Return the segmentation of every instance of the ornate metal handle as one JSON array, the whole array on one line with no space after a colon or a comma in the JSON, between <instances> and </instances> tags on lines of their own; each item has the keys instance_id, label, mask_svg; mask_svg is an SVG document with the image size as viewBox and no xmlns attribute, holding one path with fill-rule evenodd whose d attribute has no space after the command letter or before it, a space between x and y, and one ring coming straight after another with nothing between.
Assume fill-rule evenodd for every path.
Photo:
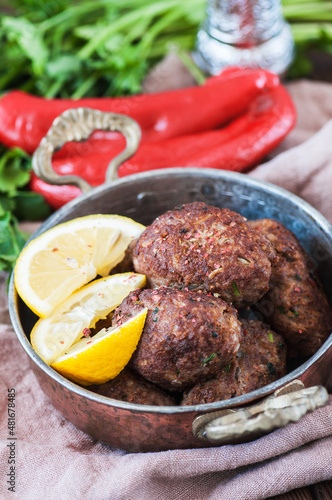
<instances>
[{"instance_id":1,"label":"ornate metal handle","mask_svg":"<svg viewBox=\"0 0 332 500\"><path fill-rule=\"evenodd\" d=\"M106 173L105 182L109 182L117 178L117 170L122 163L136 152L141 138L141 131L139 126L136 121L125 115L110 113L88 108L81 107L74 109L68 109L56 118L46 135L41 141L39 146L33 155L32 166L36 175L44 181L53 184L71 184L75 185L85 192L91 189L91 185L81 177L73 175L60 176L53 170L52 163L52 155L63 146L66 142L86 140L94 130L115 131L121 132L126 137L126 147L121 153L111 160Z\"/></svg>"},{"instance_id":2,"label":"ornate metal handle","mask_svg":"<svg viewBox=\"0 0 332 500\"><path fill-rule=\"evenodd\" d=\"M273 395L250 407L242 408L238 410L224 410L201 415L194 420L192 426L195 437L204 438L216 444L223 444L241 442L253 440L274 430L285 426L290 422L296 422L305 414L325 405L328 400L328 394L325 388L321 386L317 386L306 389L301 381L295 380L277 391Z\"/></svg>"}]
</instances>

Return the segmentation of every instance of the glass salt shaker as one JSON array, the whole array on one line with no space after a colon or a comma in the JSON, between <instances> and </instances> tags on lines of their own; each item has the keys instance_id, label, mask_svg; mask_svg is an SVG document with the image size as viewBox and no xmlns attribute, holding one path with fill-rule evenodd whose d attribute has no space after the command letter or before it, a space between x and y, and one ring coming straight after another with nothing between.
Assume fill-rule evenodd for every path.
<instances>
[{"instance_id":1,"label":"glass salt shaker","mask_svg":"<svg viewBox=\"0 0 332 500\"><path fill-rule=\"evenodd\" d=\"M198 32L195 51L192 56L196 64L204 71L209 74L218 74L224 66L236 65L254 67L260 67L271 71L282 76L293 61L294 53L294 43L290 27L283 17L280 0L207 0L207 15L204 23Z\"/></svg>"}]
</instances>

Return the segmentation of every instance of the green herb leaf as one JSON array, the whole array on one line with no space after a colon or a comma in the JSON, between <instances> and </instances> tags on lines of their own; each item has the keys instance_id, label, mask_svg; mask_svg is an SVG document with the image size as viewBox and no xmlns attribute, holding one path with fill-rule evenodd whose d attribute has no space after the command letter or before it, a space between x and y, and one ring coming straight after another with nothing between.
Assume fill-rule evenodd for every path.
<instances>
[{"instance_id":1,"label":"green herb leaf","mask_svg":"<svg viewBox=\"0 0 332 500\"><path fill-rule=\"evenodd\" d=\"M4 31L8 35L8 39L12 42L16 42L26 57L31 60L33 72L37 75L41 75L44 69L49 56L49 52L38 29L38 26L33 24L25 18L17 18L6 16L2 18L2 27Z\"/></svg>"},{"instance_id":2,"label":"green herb leaf","mask_svg":"<svg viewBox=\"0 0 332 500\"><path fill-rule=\"evenodd\" d=\"M268 337L271 343L272 342L273 343L274 342L274 338L272 333L270 330L268 333Z\"/></svg>"},{"instance_id":3,"label":"green herb leaf","mask_svg":"<svg viewBox=\"0 0 332 500\"><path fill-rule=\"evenodd\" d=\"M15 209L13 210L15 215L19 220L40 221L45 219L49 216L51 212L50 207L45 201L42 195L33 192L27 191L18 191L14 199L15 203Z\"/></svg>"},{"instance_id":4,"label":"green herb leaf","mask_svg":"<svg viewBox=\"0 0 332 500\"><path fill-rule=\"evenodd\" d=\"M71 54L67 55L62 55L52 60L48 61L45 67L46 72L50 77L55 79L60 78L66 80L74 77L79 74L82 68L82 64L78 57L74 55Z\"/></svg>"},{"instance_id":5,"label":"green herb leaf","mask_svg":"<svg viewBox=\"0 0 332 500\"><path fill-rule=\"evenodd\" d=\"M144 79L148 71L176 46L186 60L185 52L190 53L194 47L198 27L205 16L205 0L194 0L182 3L176 0L123 0L116 2L105 0L81 0L75 3L68 0L14 0L15 16L5 15L0 21L0 91L14 88L28 91L37 95L67 97L118 95L131 94L141 92ZM200 76L198 68L195 76Z\"/></svg>"},{"instance_id":6,"label":"green herb leaf","mask_svg":"<svg viewBox=\"0 0 332 500\"><path fill-rule=\"evenodd\" d=\"M202 365L205 366L210 362L216 357L216 353L212 353L212 354L207 357L207 358L203 360Z\"/></svg>"},{"instance_id":7,"label":"green herb leaf","mask_svg":"<svg viewBox=\"0 0 332 500\"><path fill-rule=\"evenodd\" d=\"M232 281L231 283L234 295L235 296L237 297L241 295L239 290L235 281Z\"/></svg>"},{"instance_id":8,"label":"green herb leaf","mask_svg":"<svg viewBox=\"0 0 332 500\"><path fill-rule=\"evenodd\" d=\"M224 370L225 373L229 373L231 369L232 365L232 363L229 363Z\"/></svg>"},{"instance_id":9,"label":"green herb leaf","mask_svg":"<svg viewBox=\"0 0 332 500\"><path fill-rule=\"evenodd\" d=\"M4 270L10 272L12 269L18 256L28 237L29 236L19 230L16 218L8 211L4 210L0 199L0 271Z\"/></svg>"},{"instance_id":10,"label":"green herb leaf","mask_svg":"<svg viewBox=\"0 0 332 500\"><path fill-rule=\"evenodd\" d=\"M15 148L7 150L3 147L0 147L0 192L13 196L17 193L17 189L26 185L30 179L31 159L25 152L18 148Z\"/></svg>"},{"instance_id":11,"label":"green herb leaf","mask_svg":"<svg viewBox=\"0 0 332 500\"><path fill-rule=\"evenodd\" d=\"M267 365L268 371L269 369L269 374L271 375L275 375L276 373L276 371L274 365L270 362L268 362Z\"/></svg>"},{"instance_id":12,"label":"green herb leaf","mask_svg":"<svg viewBox=\"0 0 332 500\"><path fill-rule=\"evenodd\" d=\"M30 178L31 162L31 158L24 152L18 148L7 150L0 146L0 270L11 271L21 250L29 235L22 232L18 226L18 220L28 220L32 221L45 219L50 213L50 208L41 195L28 191L21 190L28 182Z\"/></svg>"}]
</instances>

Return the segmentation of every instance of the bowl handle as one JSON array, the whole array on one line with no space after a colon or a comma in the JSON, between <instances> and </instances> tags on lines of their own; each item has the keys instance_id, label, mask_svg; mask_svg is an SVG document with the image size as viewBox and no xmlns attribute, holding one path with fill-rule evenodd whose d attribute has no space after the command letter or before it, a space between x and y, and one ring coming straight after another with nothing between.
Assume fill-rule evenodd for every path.
<instances>
[{"instance_id":1,"label":"bowl handle","mask_svg":"<svg viewBox=\"0 0 332 500\"><path fill-rule=\"evenodd\" d=\"M115 131L121 132L126 137L126 147L121 153L111 160L106 173L105 182L109 182L116 179L119 166L136 152L141 138L141 130L137 122L125 115L106 112L88 108L81 107L74 109L68 109L56 118L47 133L34 153L32 161L32 167L35 173L39 178L48 183L61 185L66 184L73 184L80 188L83 193L89 191L92 187L89 183L79 176L73 175L61 176L54 171L52 165L52 155L66 143L73 141L84 141L91 135L94 130Z\"/></svg>"},{"instance_id":2,"label":"bowl handle","mask_svg":"<svg viewBox=\"0 0 332 500\"><path fill-rule=\"evenodd\" d=\"M262 400L257 404L239 409L229 409L205 414L197 417L193 422L192 427L194 436L199 438L206 439L215 444L231 444L250 441L269 433L278 428L285 427L288 423L297 421L305 414L325 405L328 400L328 394L326 390L323 386L316 386L305 389L302 381L296 380L278 390L270 396Z\"/></svg>"}]
</instances>

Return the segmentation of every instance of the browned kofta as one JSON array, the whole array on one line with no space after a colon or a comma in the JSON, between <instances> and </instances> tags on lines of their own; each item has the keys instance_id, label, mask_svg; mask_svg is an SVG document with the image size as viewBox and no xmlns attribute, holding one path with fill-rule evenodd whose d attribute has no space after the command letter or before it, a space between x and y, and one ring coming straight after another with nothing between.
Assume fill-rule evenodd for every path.
<instances>
[{"instance_id":1,"label":"browned kofta","mask_svg":"<svg viewBox=\"0 0 332 500\"><path fill-rule=\"evenodd\" d=\"M110 274L115 274L129 272L135 271L134 270L132 259L132 256L133 250L137 242L137 239L133 239L129 244L125 252L123 260L119 263L111 270Z\"/></svg>"},{"instance_id":2,"label":"browned kofta","mask_svg":"<svg viewBox=\"0 0 332 500\"><path fill-rule=\"evenodd\" d=\"M267 291L271 272L271 261L275 256L272 245L258 233L249 227L244 217L232 211L207 205L202 202L193 202L175 208L157 218L141 235L134 249L133 260L135 271L146 275L149 287L168 286L180 289L187 287L192 290L197 289L218 294L227 302L238 308L253 304Z\"/></svg>"},{"instance_id":3,"label":"browned kofta","mask_svg":"<svg viewBox=\"0 0 332 500\"><path fill-rule=\"evenodd\" d=\"M268 325L257 320L242 320L243 333L239 350L233 362L228 365L218 377L196 385L184 394L181 404L183 406L201 404L228 399L248 393L266 385L280 378L286 374L286 348L285 343L282 337L270 329Z\"/></svg>"},{"instance_id":4,"label":"browned kofta","mask_svg":"<svg viewBox=\"0 0 332 500\"><path fill-rule=\"evenodd\" d=\"M146 379L167 390L174 391L181 391L199 381L203 381L219 374L232 360L238 351L241 332L241 325L238 319L236 310L221 299L216 297L197 292L183 291L162 287L157 289L137 290L129 294L115 311L113 319L113 325L120 325L143 308L148 308L146 320L141 338L131 360L130 365Z\"/></svg>"},{"instance_id":5,"label":"browned kofta","mask_svg":"<svg viewBox=\"0 0 332 500\"><path fill-rule=\"evenodd\" d=\"M250 225L264 235L273 245L276 251L277 257L273 264L269 291L258 304L258 308L266 320L274 329L285 337L289 347L288 352L290 357L313 355L326 339L332 330L332 311L320 281L314 270L313 264L293 233L280 223L271 219L263 219L255 221L250 221Z\"/></svg>"},{"instance_id":6,"label":"browned kofta","mask_svg":"<svg viewBox=\"0 0 332 500\"><path fill-rule=\"evenodd\" d=\"M161 389L146 380L138 374L126 367L117 377L103 384L99 385L89 386L88 389L94 392L107 397L123 401L139 404L162 406L176 405L175 400Z\"/></svg>"}]
</instances>

